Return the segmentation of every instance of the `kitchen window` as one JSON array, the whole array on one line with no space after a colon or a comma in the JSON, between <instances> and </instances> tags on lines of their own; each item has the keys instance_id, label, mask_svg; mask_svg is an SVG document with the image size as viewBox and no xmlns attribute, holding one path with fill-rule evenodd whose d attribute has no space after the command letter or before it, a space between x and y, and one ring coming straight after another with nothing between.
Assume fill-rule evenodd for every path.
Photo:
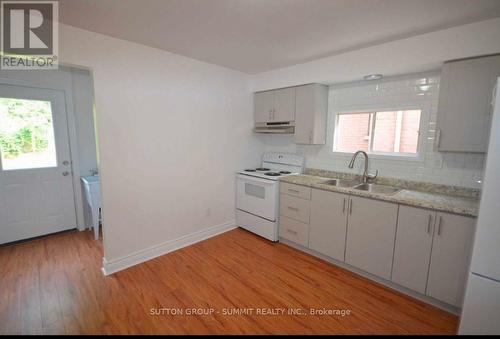
<instances>
[{"instance_id":1,"label":"kitchen window","mask_svg":"<svg viewBox=\"0 0 500 339\"><path fill-rule=\"evenodd\" d=\"M366 112L341 112L337 114L334 144L334 152L342 152L351 153L361 149L367 153L394 156L418 156L420 140L420 129L422 110L418 109L412 109L410 110L376 111Z\"/></svg>"}]
</instances>

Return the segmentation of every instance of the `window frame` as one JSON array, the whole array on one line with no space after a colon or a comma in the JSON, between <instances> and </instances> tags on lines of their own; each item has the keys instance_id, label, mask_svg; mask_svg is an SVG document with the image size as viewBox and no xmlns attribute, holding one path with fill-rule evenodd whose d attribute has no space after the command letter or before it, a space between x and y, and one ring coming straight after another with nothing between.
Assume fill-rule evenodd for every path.
<instances>
[{"instance_id":1,"label":"window frame","mask_svg":"<svg viewBox=\"0 0 500 339\"><path fill-rule=\"evenodd\" d=\"M336 149L338 141L339 116L345 114L362 114L392 111L421 110L419 126L419 133L416 153L393 153L368 151L370 158L377 159L400 161L400 160L423 162L427 143L429 128L431 105L427 103L420 103L418 104L396 104L389 106L383 106L375 107L369 106L369 108L365 107L358 109L353 109L337 110L333 116L333 138L330 149L333 155L338 155L348 157L352 156L353 152L341 151ZM373 144L375 121L373 121L370 127L372 132L370 136L371 140L369 145ZM376 114L375 114L372 120L375 120Z\"/></svg>"}]
</instances>

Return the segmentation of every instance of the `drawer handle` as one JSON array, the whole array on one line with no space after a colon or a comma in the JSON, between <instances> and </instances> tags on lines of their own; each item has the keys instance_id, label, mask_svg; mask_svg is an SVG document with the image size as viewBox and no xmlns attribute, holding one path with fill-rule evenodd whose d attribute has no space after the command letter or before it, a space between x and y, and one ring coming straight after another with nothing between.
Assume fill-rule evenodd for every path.
<instances>
[{"instance_id":1,"label":"drawer handle","mask_svg":"<svg viewBox=\"0 0 500 339\"><path fill-rule=\"evenodd\" d=\"M290 210L298 212L299 210L300 209L290 206L288 206L288 210L289 208Z\"/></svg>"},{"instance_id":2,"label":"drawer handle","mask_svg":"<svg viewBox=\"0 0 500 339\"><path fill-rule=\"evenodd\" d=\"M299 194L301 192L299 190L293 189L288 189L289 192L291 192Z\"/></svg>"},{"instance_id":3,"label":"drawer handle","mask_svg":"<svg viewBox=\"0 0 500 339\"><path fill-rule=\"evenodd\" d=\"M291 229L286 229L287 232L293 234L293 235L297 235L298 234L297 231L289 230Z\"/></svg>"}]
</instances>

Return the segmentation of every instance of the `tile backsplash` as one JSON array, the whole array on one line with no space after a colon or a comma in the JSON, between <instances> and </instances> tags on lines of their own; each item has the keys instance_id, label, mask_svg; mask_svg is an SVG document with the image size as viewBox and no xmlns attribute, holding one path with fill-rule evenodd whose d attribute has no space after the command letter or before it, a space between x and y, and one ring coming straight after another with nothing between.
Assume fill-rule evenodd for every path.
<instances>
[{"instance_id":1,"label":"tile backsplash","mask_svg":"<svg viewBox=\"0 0 500 339\"><path fill-rule=\"evenodd\" d=\"M370 161L370 172L378 170L381 176L398 178L410 180L476 188L481 187L485 158L485 154L459 153L443 153L435 151L435 131L439 90L439 72L408 75L377 82L367 82L330 86L329 93L327 132L327 140L325 145L298 145L294 143L293 136L281 135L260 135L265 151L278 151L302 154L306 157L306 167L336 171L362 173L363 161L357 160L357 166L352 170L347 167L351 154L333 152L333 139L336 112L342 111L394 109L405 105L422 107L422 118L426 127L421 137L426 138L424 149L419 159L399 159L371 156Z\"/></svg>"}]
</instances>

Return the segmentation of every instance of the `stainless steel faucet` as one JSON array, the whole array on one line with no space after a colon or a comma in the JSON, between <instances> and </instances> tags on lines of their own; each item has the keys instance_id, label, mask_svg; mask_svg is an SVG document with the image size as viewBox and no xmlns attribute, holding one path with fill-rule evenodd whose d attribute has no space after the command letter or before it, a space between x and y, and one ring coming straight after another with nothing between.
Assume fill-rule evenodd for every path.
<instances>
[{"instance_id":1,"label":"stainless steel faucet","mask_svg":"<svg viewBox=\"0 0 500 339\"><path fill-rule=\"evenodd\" d=\"M368 164L369 160L368 155L366 152L360 150L356 152L355 152L349 163L348 167L352 169L354 167L354 163L358 154L363 154L365 158L364 168L363 177L363 183L366 183L376 178L378 174L378 170L375 171L377 172L373 175L374 174L368 174Z\"/></svg>"}]
</instances>

